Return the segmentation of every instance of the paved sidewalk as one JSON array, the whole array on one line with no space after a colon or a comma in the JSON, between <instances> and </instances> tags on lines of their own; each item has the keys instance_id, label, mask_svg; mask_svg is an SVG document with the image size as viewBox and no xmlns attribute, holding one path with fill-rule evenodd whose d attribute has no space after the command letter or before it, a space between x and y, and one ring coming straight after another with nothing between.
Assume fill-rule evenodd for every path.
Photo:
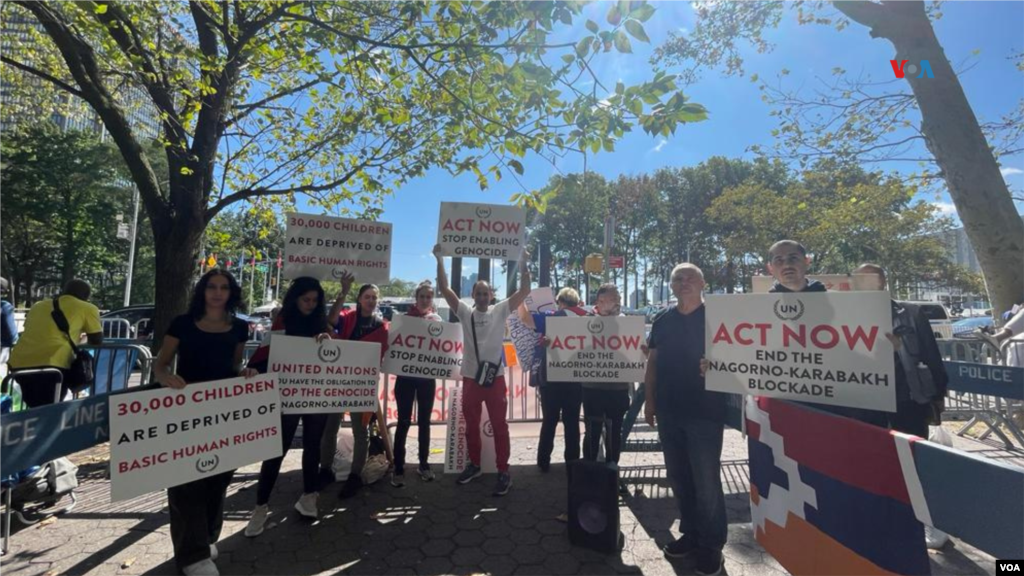
<instances>
[{"instance_id":1,"label":"paved sidewalk","mask_svg":"<svg viewBox=\"0 0 1024 576\"><path fill-rule=\"evenodd\" d=\"M447 574L641 574L654 575L690 574L690 566L667 562L659 548L675 536L676 509L658 453L624 454L621 463L631 493L620 504L625 547L619 556L608 556L570 546L565 525L554 518L566 509L565 465L557 464L546 475L534 467L537 425L518 424L514 431L512 455L514 486L507 498L491 497L494 475L486 475L467 486L455 486L454 477L439 475L437 481L425 484L410 474L405 488L393 488L384 480L367 488L353 500L337 500L338 483L321 493L319 522L302 521L291 508L301 491L300 450L290 451L270 506L273 512L267 531L257 539L246 539L242 533L254 502L258 465L240 469L230 490L218 564L222 574L414 574L428 576ZM84 478L79 505L71 512L48 524L21 529L13 535L10 552L2 560L3 573L21 576L68 574L174 574L165 494L154 494L111 505L103 449L77 456ZM737 431L727 431L723 455L730 538L725 550L727 575L734 576L776 576L786 571L754 541L750 526L746 444ZM960 542L932 554L933 574L994 574L994 558ZM1009 453L984 444L957 439L958 446L1020 464L1020 453ZM435 426L433 459L439 472L444 429ZM415 454L415 438L410 438L410 454ZM561 446L556 445L555 458L561 455Z\"/></svg>"}]
</instances>

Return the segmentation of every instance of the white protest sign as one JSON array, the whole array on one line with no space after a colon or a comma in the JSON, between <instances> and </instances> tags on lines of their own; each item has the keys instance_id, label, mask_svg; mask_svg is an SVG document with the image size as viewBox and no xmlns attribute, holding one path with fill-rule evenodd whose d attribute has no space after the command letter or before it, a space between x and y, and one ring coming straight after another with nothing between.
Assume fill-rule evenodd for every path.
<instances>
[{"instance_id":1,"label":"white protest sign","mask_svg":"<svg viewBox=\"0 0 1024 576\"><path fill-rule=\"evenodd\" d=\"M275 336L270 352L269 371L278 373L281 389L282 413L287 414L310 414L349 411L354 412L377 411L377 393L380 370L380 343L328 339L318 344L313 337Z\"/></svg>"},{"instance_id":2,"label":"white protest sign","mask_svg":"<svg viewBox=\"0 0 1024 576\"><path fill-rule=\"evenodd\" d=\"M277 375L267 374L252 378L237 378L192 384L181 390L165 388L109 396L111 501L120 501L281 456L282 452L280 402Z\"/></svg>"},{"instance_id":3,"label":"white protest sign","mask_svg":"<svg viewBox=\"0 0 1024 576\"><path fill-rule=\"evenodd\" d=\"M540 287L532 290L525 300L525 304L531 313L542 312L554 312L557 308L555 298L551 288L549 287Z\"/></svg>"},{"instance_id":4,"label":"white protest sign","mask_svg":"<svg viewBox=\"0 0 1024 576\"><path fill-rule=\"evenodd\" d=\"M523 209L513 206L467 203L441 202L438 232L438 242L441 246L443 256L449 256L511 260L518 260L525 245L526 215Z\"/></svg>"},{"instance_id":5,"label":"white protest sign","mask_svg":"<svg viewBox=\"0 0 1024 576\"><path fill-rule=\"evenodd\" d=\"M546 334L551 343L548 348L547 379L553 382L634 382L643 381L645 372L645 360L641 347L645 340L645 325L643 317L594 317L551 317L546 320Z\"/></svg>"},{"instance_id":6,"label":"white protest sign","mask_svg":"<svg viewBox=\"0 0 1024 576\"><path fill-rule=\"evenodd\" d=\"M842 274L826 275L807 275L809 281L816 280L824 284L828 291L863 291L874 290L874 286L877 281L875 275L867 274ZM752 293L767 293L775 282L773 276L752 276Z\"/></svg>"},{"instance_id":7,"label":"white protest sign","mask_svg":"<svg viewBox=\"0 0 1024 576\"><path fill-rule=\"evenodd\" d=\"M706 297L706 358L711 362L706 377L706 389L715 391L761 396L893 412L895 407L894 349L884 334L892 332L890 297L887 292L862 292L752 294L748 295L710 295Z\"/></svg>"},{"instance_id":8,"label":"white protest sign","mask_svg":"<svg viewBox=\"0 0 1024 576\"><path fill-rule=\"evenodd\" d=\"M286 278L293 279L304 275L324 280L340 280L344 272L353 273L359 283L385 283L389 281L392 245L392 224L379 222L339 218L330 216L289 213L287 219L285 258L283 274Z\"/></svg>"},{"instance_id":9,"label":"white protest sign","mask_svg":"<svg viewBox=\"0 0 1024 576\"><path fill-rule=\"evenodd\" d=\"M433 379L458 379L462 365L463 343L462 327L460 323L451 323L401 315L393 318L389 330L389 347L384 357L383 368L384 372L397 375Z\"/></svg>"},{"instance_id":10,"label":"white protest sign","mask_svg":"<svg viewBox=\"0 0 1024 576\"><path fill-rule=\"evenodd\" d=\"M447 423L447 432L444 474L461 473L469 461L469 453L467 440L466 423L462 409L463 389L459 386L454 386L448 389L449 405ZM480 433L481 439L481 461L479 465L484 473L497 473L493 430L485 403L481 403Z\"/></svg>"}]
</instances>

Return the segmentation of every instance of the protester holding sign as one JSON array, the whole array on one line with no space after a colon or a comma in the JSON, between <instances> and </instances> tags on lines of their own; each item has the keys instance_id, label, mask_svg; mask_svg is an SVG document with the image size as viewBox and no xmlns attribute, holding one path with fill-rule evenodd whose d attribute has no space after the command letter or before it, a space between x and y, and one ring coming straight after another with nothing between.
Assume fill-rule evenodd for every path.
<instances>
[{"instance_id":1,"label":"protester holding sign","mask_svg":"<svg viewBox=\"0 0 1024 576\"><path fill-rule=\"evenodd\" d=\"M558 422L562 421L565 443L564 460L568 462L580 459L580 433L579 422L583 398L582 388L580 382L547 382L546 372L547 360L540 362L540 391L542 403L543 419L538 443L537 464L544 473L549 470L555 435ZM574 316L585 316L588 312L579 306L580 302L579 292L571 288L562 288L556 298L557 311L549 316L555 317ZM545 314L537 313L533 319L539 333L545 333Z\"/></svg>"},{"instance_id":2,"label":"protester holding sign","mask_svg":"<svg viewBox=\"0 0 1024 576\"><path fill-rule=\"evenodd\" d=\"M679 304L657 317L652 327L649 342L649 355L645 380L645 420L652 426L656 425L664 452L666 468L680 511L680 538L664 547L665 556L678 559L694 558L697 575L719 574L723 564L722 552L727 538L727 520L721 476L721 454L724 437L724 425L727 396L721 393L706 391L700 364L705 348L704 275L694 264L685 263L676 266L671 275L671 288Z\"/></svg>"},{"instance_id":3,"label":"protester holding sign","mask_svg":"<svg viewBox=\"0 0 1024 576\"><path fill-rule=\"evenodd\" d=\"M356 308L341 310L354 279L351 274L345 273L342 277L342 288L328 315L328 321L332 326L340 339L367 342L375 342L381 344L381 357L386 352L388 345L388 324L382 317L378 308L379 288L372 284L366 284L360 287L357 295ZM362 413L350 413L354 440L353 460L350 475L339 494L339 498L348 498L355 495L363 485L361 474L367 458L369 438L368 426L374 414L368 412ZM337 446L337 435L340 425L342 414L329 415L324 433L321 451L321 464L329 469L334 457Z\"/></svg>"},{"instance_id":4,"label":"protester holding sign","mask_svg":"<svg viewBox=\"0 0 1024 576\"><path fill-rule=\"evenodd\" d=\"M194 289L188 313L175 318L168 329L154 366L155 379L163 386L181 390L189 384L258 374L249 367L239 373L248 336L248 324L234 316L241 301L241 288L230 272L214 268L203 275ZM231 481L233 470L167 489L170 514L170 528L176 564L187 575L215 575L219 573L213 561L217 556L216 544L223 524L223 506L227 488ZM177 358L176 372L171 373L171 367L176 354Z\"/></svg>"},{"instance_id":5,"label":"protester holding sign","mask_svg":"<svg viewBox=\"0 0 1024 576\"><path fill-rule=\"evenodd\" d=\"M608 425L611 429L605 434L606 462L618 462L621 450L622 425L625 415L629 408L632 382L594 382L583 381L582 386L582 400L585 429L583 456L586 460L596 461L601 437ZM597 293L595 309L590 314L596 316L611 317L621 316L621 297L615 284L608 283L600 286Z\"/></svg>"},{"instance_id":6,"label":"protester holding sign","mask_svg":"<svg viewBox=\"0 0 1024 576\"><path fill-rule=\"evenodd\" d=\"M890 428L927 439L929 424L937 425L941 423L941 415L947 390L948 378L943 360L928 319L917 306L892 300L893 334L886 335L894 344L894 354L896 397L896 413L880 413L879 417L887 418ZM883 291L888 289L884 269L875 264L862 264L853 273L866 275L876 283L868 289Z\"/></svg>"},{"instance_id":7,"label":"protester holding sign","mask_svg":"<svg viewBox=\"0 0 1024 576\"><path fill-rule=\"evenodd\" d=\"M806 248L797 241L785 239L775 243L769 248L767 269L776 281L768 293L827 292L825 285L815 280L807 280L807 273L811 263ZM866 423L886 427L887 418L884 413L859 408L812 403L804 403L813 408L855 419Z\"/></svg>"},{"instance_id":8,"label":"protester holding sign","mask_svg":"<svg viewBox=\"0 0 1024 576\"><path fill-rule=\"evenodd\" d=\"M525 300L530 293L529 253L524 251L519 262L521 279L518 291L509 298L491 306L494 291L486 281L478 281L473 287L474 308L468 307L449 287L442 254L442 248L439 243L433 250L437 263L438 285L448 304L456 313L462 323L464 337L467 342L462 366L463 386L463 411L465 418L470 462L457 479L458 484L465 484L482 475L480 464L481 446L480 431L481 403L486 403L495 438L496 462L499 475L493 495L500 496L507 494L513 484L509 471L510 444L508 424L506 420L508 396L503 372L504 358L503 344L506 320Z\"/></svg>"},{"instance_id":9,"label":"protester holding sign","mask_svg":"<svg viewBox=\"0 0 1024 576\"><path fill-rule=\"evenodd\" d=\"M434 481L434 474L428 462L430 438L430 426L436 389L436 380L432 379L398 376L395 385L395 394L398 416L394 448L394 470L391 482L393 486L399 487L404 485L404 469L406 450L406 441L411 422L414 399L418 407L417 421L419 434L418 438L419 446L418 452L419 460L418 474L423 481ZM429 280L421 283L415 290L415 305L408 310L407 316L441 322L441 318L433 309L434 290Z\"/></svg>"},{"instance_id":10,"label":"protester holding sign","mask_svg":"<svg viewBox=\"0 0 1024 576\"><path fill-rule=\"evenodd\" d=\"M303 516L314 519L318 518L319 474L321 441L329 414L287 414L281 413L283 456L262 462L257 488L256 507L245 530L245 536L254 537L262 534L269 514L268 502L279 473L284 458L291 445L301 419L303 427L303 448L302 461L303 493L294 507ZM310 277L301 277L293 280L284 298L281 311L274 320L272 330L283 330L286 336L314 337L319 341L333 336L326 321L324 291L319 281ZM269 345L257 349L248 366L262 373L266 372L269 359Z\"/></svg>"}]
</instances>

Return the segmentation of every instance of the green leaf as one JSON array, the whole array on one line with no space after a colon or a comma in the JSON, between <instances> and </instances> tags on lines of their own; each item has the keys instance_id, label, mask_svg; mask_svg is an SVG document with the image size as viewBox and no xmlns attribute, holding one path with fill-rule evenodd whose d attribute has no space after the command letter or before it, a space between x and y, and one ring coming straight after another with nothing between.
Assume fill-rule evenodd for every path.
<instances>
[{"instance_id":1,"label":"green leaf","mask_svg":"<svg viewBox=\"0 0 1024 576\"><path fill-rule=\"evenodd\" d=\"M195 172L193 170L187 167L181 167L179 171L182 175L191 175Z\"/></svg>"},{"instance_id":2,"label":"green leaf","mask_svg":"<svg viewBox=\"0 0 1024 576\"><path fill-rule=\"evenodd\" d=\"M641 22L646 22L654 13L656 9L652 5L645 3L630 13L629 16Z\"/></svg>"},{"instance_id":3,"label":"green leaf","mask_svg":"<svg viewBox=\"0 0 1024 576\"><path fill-rule=\"evenodd\" d=\"M576 53L579 58L585 58L589 53L592 39L588 37L580 40L576 45L575 49Z\"/></svg>"},{"instance_id":4,"label":"green leaf","mask_svg":"<svg viewBox=\"0 0 1024 576\"><path fill-rule=\"evenodd\" d=\"M614 26L618 26L620 24L622 16L619 10L618 6L614 6L607 12L607 19L608 23Z\"/></svg>"},{"instance_id":5,"label":"green leaf","mask_svg":"<svg viewBox=\"0 0 1024 576\"><path fill-rule=\"evenodd\" d=\"M597 34L599 30L599 26L593 21L588 19L586 22L586 28L592 33Z\"/></svg>"},{"instance_id":6,"label":"green leaf","mask_svg":"<svg viewBox=\"0 0 1024 576\"><path fill-rule=\"evenodd\" d=\"M572 54L566 54L561 57L564 62L568 64L570 64L574 62L576 58L576 56Z\"/></svg>"},{"instance_id":7,"label":"green leaf","mask_svg":"<svg viewBox=\"0 0 1024 576\"><path fill-rule=\"evenodd\" d=\"M632 53L631 44L627 36L624 32L620 30L616 33L614 43L615 47L619 52L626 53Z\"/></svg>"},{"instance_id":8,"label":"green leaf","mask_svg":"<svg viewBox=\"0 0 1024 576\"><path fill-rule=\"evenodd\" d=\"M507 162L510 168L512 168L517 174L522 175L524 174L524 169L522 165L519 161L512 159Z\"/></svg>"},{"instance_id":9,"label":"green leaf","mask_svg":"<svg viewBox=\"0 0 1024 576\"><path fill-rule=\"evenodd\" d=\"M95 14L101 15L106 13L108 9L108 5L106 4L97 4L94 10Z\"/></svg>"},{"instance_id":10,"label":"green leaf","mask_svg":"<svg viewBox=\"0 0 1024 576\"><path fill-rule=\"evenodd\" d=\"M629 20L625 22L624 27L629 34L638 40L646 43L650 43L650 39L646 34L641 24L635 20Z\"/></svg>"}]
</instances>

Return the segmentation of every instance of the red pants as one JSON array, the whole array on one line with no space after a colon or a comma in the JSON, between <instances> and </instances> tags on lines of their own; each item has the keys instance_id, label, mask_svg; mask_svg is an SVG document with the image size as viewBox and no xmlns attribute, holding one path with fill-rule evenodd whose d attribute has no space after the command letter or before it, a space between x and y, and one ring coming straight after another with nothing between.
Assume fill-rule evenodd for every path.
<instances>
[{"instance_id":1,"label":"red pants","mask_svg":"<svg viewBox=\"0 0 1024 576\"><path fill-rule=\"evenodd\" d=\"M481 453L481 443L480 424L482 408L480 403L486 403L494 439L496 458L496 466L499 472L507 472L509 468L510 448L509 430L506 418L508 401L506 384L503 376L498 376L490 388L481 387L474 379L463 377L462 409L466 424L467 442L470 462L480 467Z\"/></svg>"}]
</instances>

